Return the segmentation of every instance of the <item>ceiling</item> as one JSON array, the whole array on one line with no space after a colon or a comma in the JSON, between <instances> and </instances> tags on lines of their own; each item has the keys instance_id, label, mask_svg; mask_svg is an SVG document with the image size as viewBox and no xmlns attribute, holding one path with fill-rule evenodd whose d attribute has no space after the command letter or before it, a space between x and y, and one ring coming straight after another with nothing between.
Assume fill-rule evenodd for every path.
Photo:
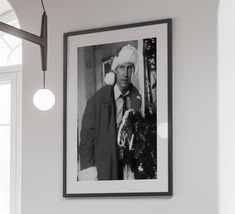
<instances>
[{"instance_id":1,"label":"ceiling","mask_svg":"<svg viewBox=\"0 0 235 214\"><path fill-rule=\"evenodd\" d=\"M10 4L9 4L7 0L0 0L0 15L1 15L7 12L8 11L12 10L12 8Z\"/></svg>"}]
</instances>

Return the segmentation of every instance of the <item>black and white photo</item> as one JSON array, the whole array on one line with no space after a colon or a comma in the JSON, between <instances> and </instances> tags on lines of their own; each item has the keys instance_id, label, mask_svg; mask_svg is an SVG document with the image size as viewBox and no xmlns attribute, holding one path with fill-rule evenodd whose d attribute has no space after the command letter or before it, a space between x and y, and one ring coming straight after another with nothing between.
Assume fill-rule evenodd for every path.
<instances>
[{"instance_id":1,"label":"black and white photo","mask_svg":"<svg viewBox=\"0 0 235 214\"><path fill-rule=\"evenodd\" d=\"M64 188L64 197L82 196L127 195L172 195L172 141L171 84L171 36L171 19L152 22L83 31L64 33Z\"/></svg>"}]
</instances>

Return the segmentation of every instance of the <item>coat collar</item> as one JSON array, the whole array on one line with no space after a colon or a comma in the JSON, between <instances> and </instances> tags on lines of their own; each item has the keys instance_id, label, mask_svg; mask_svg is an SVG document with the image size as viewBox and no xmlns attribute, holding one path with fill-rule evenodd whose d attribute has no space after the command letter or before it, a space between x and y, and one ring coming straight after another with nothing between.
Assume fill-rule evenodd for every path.
<instances>
[{"instance_id":1,"label":"coat collar","mask_svg":"<svg viewBox=\"0 0 235 214\"><path fill-rule=\"evenodd\" d=\"M114 100L117 101L117 100L122 94L122 93L118 86L117 85L116 83L114 86ZM130 95L130 88L129 90L122 96L126 96Z\"/></svg>"},{"instance_id":2,"label":"coat collar","mask_svg":"<svg viewBox=\"0 0 235 214\"><path fill-rule=\"evenodd\" d=\"M110 85L105 85L101 90L100 98L102 102L109 104L111 104L115 102L114 99L114 86ZM139 110L141 106L141 97L138 90L137 89L132 83L130 87L131 101L131 108L134 109L135 112Z\"/></svg>"},{"instance_id":3,"label":"coat collar","mask_svg":"<svg viewBox=\"0 0 235 214\"><path fill-rule=\"evenodd\" d=\"M112 102L114 96L114 92L113 87L112 85L106 85L101 89L100 100L103 102L108 103Z\"/></svg>"}]
</instances>

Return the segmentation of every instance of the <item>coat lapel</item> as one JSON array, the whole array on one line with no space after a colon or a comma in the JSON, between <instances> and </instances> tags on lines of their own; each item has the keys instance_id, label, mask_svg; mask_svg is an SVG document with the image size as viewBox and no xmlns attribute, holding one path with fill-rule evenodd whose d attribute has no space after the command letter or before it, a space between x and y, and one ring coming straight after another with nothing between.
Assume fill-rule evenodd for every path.
<instances>
[{"instance_id":1,"label":"coat lapel","mask_svg":"<svg viewBox=\"0 0 235 214\"><path fill-rule=\"evenodd\" d=\"M104 180L108 180L117 179L117 145L116 140L117 136L116 123L116 108L114 104L114 96L113 87L108 85L107 84L102 91L100 99L101 99L101 108L99 113L100 115L99 129L100 131L99 136L103 136L100 140L100 144L102 144L102 148L101 157L103 164L101 164L106 166L99 175L99 179ZM103 153L105 149L106 153Z\"/></svg>"}]
</instances>

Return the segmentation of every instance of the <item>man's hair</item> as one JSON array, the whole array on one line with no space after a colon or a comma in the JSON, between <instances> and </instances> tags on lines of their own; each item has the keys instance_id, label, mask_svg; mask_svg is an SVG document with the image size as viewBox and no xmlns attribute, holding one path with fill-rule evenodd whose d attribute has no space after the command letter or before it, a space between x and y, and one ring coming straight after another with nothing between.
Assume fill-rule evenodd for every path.
<instances>
[{"instance_id":1,"label":"man's hair","mask_svg":"<svg viewBox=\"0 0 235 214\"><path fill-rule=\"evenodd\" d=\"M114 58L112 62L111 70L113 71L121 64L128 63L132 63L135 67L136 68L138 57L138 53L136 49L132 46L129 44L122 47L121 48L118 52L116 56Z\"/></svg>"}]
</instances>

